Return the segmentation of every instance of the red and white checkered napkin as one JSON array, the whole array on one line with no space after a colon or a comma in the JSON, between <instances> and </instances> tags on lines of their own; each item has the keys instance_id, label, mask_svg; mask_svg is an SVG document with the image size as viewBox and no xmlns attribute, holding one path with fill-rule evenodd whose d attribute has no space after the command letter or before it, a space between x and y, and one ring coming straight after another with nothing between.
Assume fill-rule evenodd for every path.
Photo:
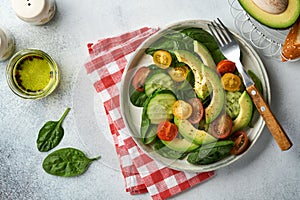
<instances>
[{"instance_id":1,"label":"red and white checkered napkin","mask_svg":"<svg viewBox=\"0 0 300 200\"><path fill-rule=\"evenodd\" d=\"M117 154L118 154L122 173L125 179L126 191L132 194L139 194L149 192L153 199L165 199L183 191L213 176L215 172L197 173L189 173L178 171L168 168L153 160L139 148L129 133L128 129L125 125L121 112L119 99L121 78L128 59L142 42L150 36L159 30L145 27L138 30L127 33L114 37L102 39L94 44L88 44L88 48L91 60L85 64L86 72L93 83L96 91L100 96L103 102L108 119L111 132L113 136Z\"/></svg>"}]
</instances>

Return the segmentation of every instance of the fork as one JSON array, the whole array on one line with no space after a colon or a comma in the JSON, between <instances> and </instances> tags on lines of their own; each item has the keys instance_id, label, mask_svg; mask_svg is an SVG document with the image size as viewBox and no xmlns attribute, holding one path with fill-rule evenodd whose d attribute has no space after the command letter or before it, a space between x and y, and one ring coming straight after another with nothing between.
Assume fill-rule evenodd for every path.
<instances>
[{"instance_id":1,"label":"fork","mask_svg":"<svg viewBox=\"0 0 300 200\"><path fill-rule=\"evenodd\" d=\"M234 36L222 22L218 17L216 22L216 20L207 25L209 29L216 41L220 49L226 58L234 62L235 62L237 69L242 77L247 91L253 102L260 114L263 118L266 124L281 150L287 150L293 145L285 132L272 112L268 104L264 100L258 89L256 87L253 81L247 73L244 68L240 60L240 48L238 43Z\"/></svg>"}]
</instances>

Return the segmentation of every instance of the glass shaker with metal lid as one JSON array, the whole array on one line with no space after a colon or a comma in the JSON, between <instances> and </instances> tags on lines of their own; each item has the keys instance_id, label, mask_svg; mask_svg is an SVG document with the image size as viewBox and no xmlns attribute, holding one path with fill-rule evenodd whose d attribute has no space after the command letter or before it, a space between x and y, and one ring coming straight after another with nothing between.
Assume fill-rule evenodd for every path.
<instances>
[{"instance_id":1,"label":"glass shaker with metal lid","mask_svg":"<svg viewBox=\"0 0 300 200\"><path fill-rule=\"evenodd\" d=\"M55 0L11 0L12 2L12 7L18 17L22 20L31 24L36 25L42 25L48 22L52 19L55 14L56 9Z\"/></svg>"}]
</instances>

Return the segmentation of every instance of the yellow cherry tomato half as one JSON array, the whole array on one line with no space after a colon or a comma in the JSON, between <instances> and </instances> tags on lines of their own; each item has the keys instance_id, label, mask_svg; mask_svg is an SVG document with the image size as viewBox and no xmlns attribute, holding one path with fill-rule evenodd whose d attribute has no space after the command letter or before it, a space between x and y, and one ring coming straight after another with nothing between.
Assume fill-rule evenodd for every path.
<instances>
[{"instance_id":1,"label":"yellow cherry tomato half","mask_svg":"<svg viewBox=\"0 0 300 200\"><path fill-rule=\"evenodd\" d=\"M192 106L188 103L182 100L178 100L173 104L172 108L172 112L175 117L179 119L188 119L192 114Z\"/></svg>"},{"instance_id":2,"label":"yellow cherry tomato half","mask_svg":"<svg viewBox=\"0 0 300 200\"><path fill-rule=\"evenodd\" d=\"M221 78L222 86L223 84L224 89L228 91L232 91L232 92L240 90L242 83L240 77L232 73L225 73Z\"/></svg>"},{"instance_id":3,"label":"yellow cherry tomato half","mask_svg":"<svg viewBox=\"0 0 300 200\"><path fill-rule=\"evenodd\" d=\"M172 57L170 53L164 50L159 50L155 52L154 51L153 58L153 62L160 68L164 69L168 68L171 64L172 60Z\"/></svg>"},{"instance_id":4,"label":"yellow cherry tomato half","mask_svg":"<svg viewBox=\"0 0 300 200\"><path fill-rule=\"evenodd\" d=\"M176 82L181 82L185 80L186 80L186 79L189 69L187 66L178 66L174 67L170 67L168 70L168 72L172 79Z\"/></svg>"}]
</instances>

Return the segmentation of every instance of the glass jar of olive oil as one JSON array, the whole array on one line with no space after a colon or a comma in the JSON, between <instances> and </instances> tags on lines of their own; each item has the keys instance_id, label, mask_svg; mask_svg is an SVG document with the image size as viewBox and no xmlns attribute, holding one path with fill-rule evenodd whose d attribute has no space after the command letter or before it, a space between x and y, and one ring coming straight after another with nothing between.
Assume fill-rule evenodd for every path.
<instances>
[{"instance_id":1,"label":"glass jar of olive oil","mask_svg":"<svg viewBox=\"0 0 300 200\"><path fill-rule=\"evenodd\" d=\"M14 93L23 98L28 99L37 99L42 98L47 96L54 91L57 86L59 82L59 69L55 61L46 53L40 50L34 49L24 49L15 54L10 60L7 66L6 71L7 82L10 88Z\"/></svg>"}]
</instances>

